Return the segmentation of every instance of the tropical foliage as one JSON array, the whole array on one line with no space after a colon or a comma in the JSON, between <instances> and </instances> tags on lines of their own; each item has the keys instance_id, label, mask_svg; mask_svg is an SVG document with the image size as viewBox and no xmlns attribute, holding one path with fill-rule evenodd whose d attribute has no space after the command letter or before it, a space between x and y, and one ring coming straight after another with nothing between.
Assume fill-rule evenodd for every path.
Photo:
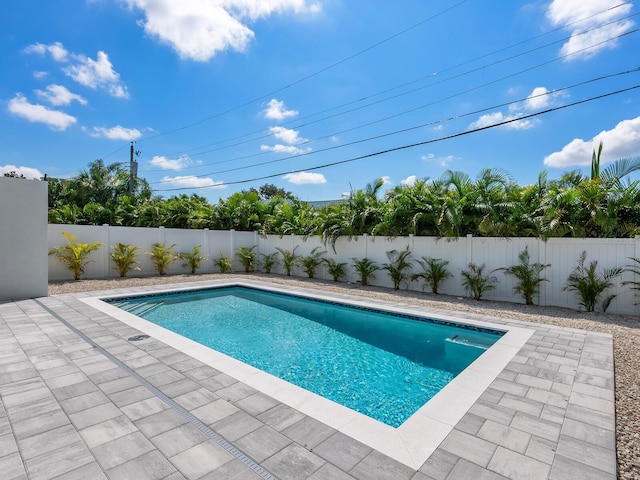
<instances>
[{"instance_id":1,"label":"tropical foliage","mask_svg":"<svg viewBox=\"0 0 640 480\"><path fill-rule=\"evenodd\" d=\"M276 249L280 253L282 257L282 264L284 269L287 276L291 276L292 270L296 263L297 257L295 253L297 246L293 250L283 249L277 246Z\"/></svg>"},{"instance_id":2,"label":"tropical foliage","mask_svg":"<svg viewBox=\"0 0 640 480\"><path fill-rule=\"evenodd\" d=\"M632 237L640 233L640 180L629 181L629 175L640 169L640 157L625 158L601 167L602 148L593 152L591 174L587 176L578 171L565 172L558 180L549 180L545 171L541 172L534 184L520 186L505 170L485 169L474 179L462 172L449 170L437 179L420 179L411 185L402 184L383 192L384 181L378 178L361 189L353 189L344 199L316 208L280 188L267 184L259 188L235 193L213 205L199 195L182 195L165 198L155 197L145 179L136 179L134 192L128 192L129 174L121 163L106 165L98 159L73 179L49 179L49 223L185 228L254 231L264 234L311 236L320 235L333 249L338 238L364 234L390 236L414 234L443 237L474 236L563 237Z\"/></svg>"},{"instance_id":3,"label":"tropical foliage","mask_svg":"<svg viewBox=\"0 0 640 480\"><path fill-rule=\"evenodd\" d=\"M339 262L332 258L324 258L323 261L326 265L328 274L333 278L333 281L337 282L346 275L345 268L347 264L344 262Z\"/></svg>"},{"instance_id":4,"label":"tropical foliage","mask_svg":"<svg viewBox=\"0 0 640 480\"><path fill-rule=\"evenodd\" d=\"M67 269L73 272L74 276L74 280L79 280L81 275L88 264L93 262L87 258L92 252L104 245L98 242L90 243L84 243L76 242L76 236L68 232L62 232L62 234L67 241L66 245L57 246L50 249L48 254L55 257L60 262L66 264Z\"/></svg>"},{"instance_id":5,"label":"tropical foliage","mask_svg":"<svg viewBox=\"0 0 640 480\"><path fill-rule=\"evenodd\" d=\"M232 264L231 259L227 257L221 252L220 257L213 261L214 265L218 268L220 273L229 273L233 272L233 268Z\"/></svg>"},{"instance_id":6,"label":"tropical foliage","mask_svg":"<svg viewBox=\"0 0 640 480\"><path fill-rule=\"evenodd\" d=\"M140 247L126 244L117 243L112 247L113 251L110 255L115 265L115 267L118 271L120 277L125 277L130 270L133 269L140 270L140 268L135 266L140 262L136 261L138 256L137 252Z\"/></svg>"},{"instance_id":7,"label":"tropical foliage","mask_svg":"<svg viewBox=\"0 0 640 480\"><path fill-rule=\"evenodd\" d=\"M236 256L241 262L246 273L250 272L254 270L257 257L257 253L253 251L256 247L256 245L250 247L240 247L236 249Z\"/></svg>"},{"instance_id":8,"label":"tropical foliage","mask_svg":"<svg viewBox=\"0 0 640 480\"><path fill-rule=\"evenodd\" d=\"M605 269L601 272L597 272L597 260L592 261L587 267L585 264L587 254L584 250L578 258L577 266L569 276L563 290L576 292L579 298L579 305L585 308L586 312L593 312L602 294L614 285L612 281L623 273L623 268L617 268ZM611 293L602 300L602 311L605 313L612 300L617 296Z\"/></svg>"},{"instance_id":9,"label":"tropical foliage","mask_svg":"<svg viewBox=\"0 0 640 480\"><path fill-rule=\"evenodd\" d=\"M195 274L201 266L203 261L207 259L207 255L201 255L201 245L195 245L190 252L180 252L177 257L184 261L183 266L184 267L188 268L191 274Z\"/></svg>"},{"instance_id":10,"label":"tropical foliage","mask_svg":"<svg viewBox=\"0 0 640 480\"><path fill-rule=\"evenodd\" d=\"M461 274L463 278L462 285L466 291L470 293L471 297L480 301L485 293L496 288L497 278L491 274L493 272L485 273L486 264L478 265L474 263L469 263L468 270L463 270Z\"/></svg>"},{"instance_id":11,"label":"tropical foliage","mask_svg":"<svg viewBox=\"0 0 640 480\"><path fill-rule=\"evenodd\" d=\"M421 259L416 260L422 268L422 272L416 273L411 276L413 281L419 280L423 280L423 289L428 285L434 294L438 294L439 290L440 284L449 278L453 278L453 274L447 270L448 261L437 258L423 256Z\"/></svg>"},{"instance_id":12,"label":"tropical foliage","mask_svg":"<svg viewBox=\"0 0 640 480\"><path fill-rule=\"evenodd\" d=\"M263 254L265 253L260 254L260 264L265 273L270 274L273 267L279 263L277 256L279 252L274 252L269 254Z\"/></svg>"},{"instance_id":13,"label":"tropical foliage","mask_svg":"<svg viewBox=\"0 0 640 480\"><path fill-rule=\"evenodd\" d=\"M527 246L526 248L518 254L519 263L510 267L501 269L505 274L515 276L517 280L516 284L513 288L514 293L522 296L527 305L533 305L533 298L539 294L540 284L549 280L540 276L544 269L550 267L550 264L542 264L538 262L531 264Z\"/></svg>"},{"instance_id":14,"label":"tropical foliage","mask_svg":"<svg viewBox=\"0 0 640 480\"><path fill-rule=\"evenodd\" d=\"M369 284L369 280L375 279L375 272L381 269L374 261L367 258L357 259L359 258L352 258L353 262L353 266L356 271L360 277L360 279L362 286L366 286Z\"/></svg>"},{"instance_id":15,"label":"tropical foliage","mask_svg":"<svg viewBox=\"0 0 640 480\"><path fill-rule=\"evenodd\" d=\"M323 251L320 251L320 247L315 247L307 256L303 256L298 259L301 269L307 274L308 278L314 278L316 270L319 265L323 263L322 256L327 252Z\"/></svg>"},{"instance_id":16,"label":"tropical foliage","mask_svg":"<svg viewBox=\"0 0 640 480\"><path fill-rule=\"evenodd\" d=\"M627 265L624 269L625 272L630 272L635 276L635 280L630 280L622 282L622 286L631 285L631 289L637 292L640 292L640 275L640 258L633 258L633 257L629 259L632 260L633 264Z\"/></svg>"},{"instance_id":17,"label":"tropical foliage","mask_svg":"<svg viewBox=\"0 0 640 480\"><path fill-rule=\"evenodd\" d=\"M395 291L399 289L401 282L407 280L413 267L410 261L411 253L408 246L406 249L401 251L393 250L385 252L388 261L382 265L382 269L387 270L388 274L393 282Z\"/></svg>"},{"instance_id":18,"label":"tropical foliage","mask_svg":"<svg viewBox=\"0 0 640 480\"><path fill-rule=\"evenodd\" d=\"M151 256L151 260L155 267L158 275L165 275L168 268L180 257L174 252L175 244L166 247L164 242L160 243L154 243L150 252L144 252Z\"/></svg>"}]
</instances>

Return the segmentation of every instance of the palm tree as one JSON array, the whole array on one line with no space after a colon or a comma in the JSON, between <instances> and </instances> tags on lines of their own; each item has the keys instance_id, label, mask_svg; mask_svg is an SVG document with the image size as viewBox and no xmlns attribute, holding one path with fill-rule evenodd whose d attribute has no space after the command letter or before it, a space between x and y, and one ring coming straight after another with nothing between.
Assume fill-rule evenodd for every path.
<instances>
[{"instance_id":1,"label":"palm tree","mask_svg":"<svg viewBox=\"0 0 640 480\"><path fill-rule=\"evenodd\" d=\"M367 258L360 259L352 258L354 268L360 276L362 286L367 286L370 279L375 279L375 274L373 273L381 268L373 261Z\"/></svg>"},{"instance_id":2,"label":"palm tree","mask_svg":"<svg viewBox=\"0 0 640 480\"><path fill-rule=\"evenodd\" d=\"M409 278L409 272L412 268L412 264L408 261L412 254L408 246L405 250L399 251L395 250L395 249L385 252L389 261L383 264L382 268L387 271L393 282L395 290L399 290L401 282Z\"/></svg>"},{"instance_id":3,"label":"palm tree","mask_svg":"<svg viewBox=\"0 0 640 480\"><path fill-rule=\"evenodd\" d=\"M545 268L550 267L550 264L530 263L530 258L527 245L524 250L519 253L518 258L520 262L516 265L502 269L505 274L515 276L519 282L513 288L514 293L520 295L524 298L526 305L533 305L533 297L538 295L541 283L549 280L540 276Z\"/></svg>"},{"instance_id":4,"label":"palm tree","mask_svg":"<svg viewBox=\"0 0 640 480\"><path fill-rule=\"evenodd\" d=\"M422 272L411 275L412 281L420 279L424 279L423 290L426 285L428 285L434 294L438 294L440 284L447 279L453 277L452 273L448 271L446 267L449 263L448 261L436 258L422 256L417 262L418 262L422 268Z\"/></svg>"}]
</instances>

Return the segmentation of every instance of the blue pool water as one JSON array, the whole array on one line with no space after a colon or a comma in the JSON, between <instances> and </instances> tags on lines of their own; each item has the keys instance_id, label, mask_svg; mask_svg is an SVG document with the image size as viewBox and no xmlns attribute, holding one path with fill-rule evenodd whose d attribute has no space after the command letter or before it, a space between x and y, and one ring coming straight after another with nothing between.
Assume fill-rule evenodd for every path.
<instances>
[{"instance_id":1,"label":"blue pool water","mask_svg":"<svg viewBox=\"0 0 640 480\"><path fill-rule=\"evenodd\" d=\"M223 287L191 292L111 300L115 305L161 326L255 367L394 427L399 426L497 340L504 332L470 327L466 328L424 318L393 314L244 287Z\"/></svg>"}]
</instances>

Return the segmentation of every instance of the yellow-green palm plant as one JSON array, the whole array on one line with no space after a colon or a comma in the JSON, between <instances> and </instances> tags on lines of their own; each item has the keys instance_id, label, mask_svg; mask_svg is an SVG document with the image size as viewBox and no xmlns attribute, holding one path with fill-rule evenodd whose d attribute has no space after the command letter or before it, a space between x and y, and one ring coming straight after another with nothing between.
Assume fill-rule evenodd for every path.
<instances>
[{"instance_id":1,"label":"yellow-green palm plant","mask_svg":"<svg viewBox=\"0 0 640 480\"><path fill-rule=\"evenodd\" d=\"M93 262L87 258L92 252L104 245L98 242L90 243L92 244L75 242L76 236L68 232L62 232L62 234L67 240L67 244L51 248L48 254L53 256L62 263L66 264L67 269L73 272L74 276L74 280L79 280L81 275L88 264Z\"/></svg>"},{"instance_id":2,"label":"yellow-green palm plant","mask_svg":"<svg viewBox=\"0 0 640 480\"><path fill-rule=\"evenodd\" d=\"M110 255L115 265L115 267L118 271L120 277L125 277L128 272L133 269L139 271L140 267L135 266L140 262L137 261L138 251L140 247L121 243L117 243L112 247L113 251Z\"/></svg>"},{"instance_id":3,"label":"yellow-green palm plant","mask_svg":"<svg viewBox=\"0 0 640 480\"><path fill-rule=\"evenodd\" d=\"M184 261L183 266L189 268L191 274L195 274L202 264L202 262L207 259L207 255L200 255L201 248L200 244L193 247L192 252L182 252L178 254L178 257Z\"/></svg>"},{"instance_id":4,"label":"yellow-green palm plant","mask_svg":"<svg viewBox=\"0 0 640 480\"><path fill-rule=\"evenodd\" d=\"M170 266L172 264L178 259L178 255L173 251L175 244L166 247L164 241L163 243L153 243L151 252L144 252L151 255L151 260L155 267L159 275L164 275Z\"/></svg>"}]
</instances>

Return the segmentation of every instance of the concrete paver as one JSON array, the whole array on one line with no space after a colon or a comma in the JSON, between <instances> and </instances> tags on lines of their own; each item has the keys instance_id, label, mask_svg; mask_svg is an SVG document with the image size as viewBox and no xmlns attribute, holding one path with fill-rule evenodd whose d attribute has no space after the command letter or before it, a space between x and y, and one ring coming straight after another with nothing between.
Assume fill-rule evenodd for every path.
<instances>
[{"instance_id":1,"label":"concrete paver","mask_svg":"<svg viewBox=\"0 0 640 480\"><path fill-rule=\"evenodd\" d=\"M417 471L193 358L153 338L135 344L126 339L140 332L76 300L84 294L0 304L0 471L3 479L37 478L77 479L95 478L188 479L260 479L258 472L205 432L43 308L39 301L158 389L226 441L229 446L247 455L246 459L280 479L439 480L466 478L494 480L505 479L614 479L616 474L613 353L611 336L545 326L510 323L535 330L534 334ZM497 323L507 323L500 319L477 317ZM154 291L151 286L136 291Z\"/></svg>"}]
</instances>

